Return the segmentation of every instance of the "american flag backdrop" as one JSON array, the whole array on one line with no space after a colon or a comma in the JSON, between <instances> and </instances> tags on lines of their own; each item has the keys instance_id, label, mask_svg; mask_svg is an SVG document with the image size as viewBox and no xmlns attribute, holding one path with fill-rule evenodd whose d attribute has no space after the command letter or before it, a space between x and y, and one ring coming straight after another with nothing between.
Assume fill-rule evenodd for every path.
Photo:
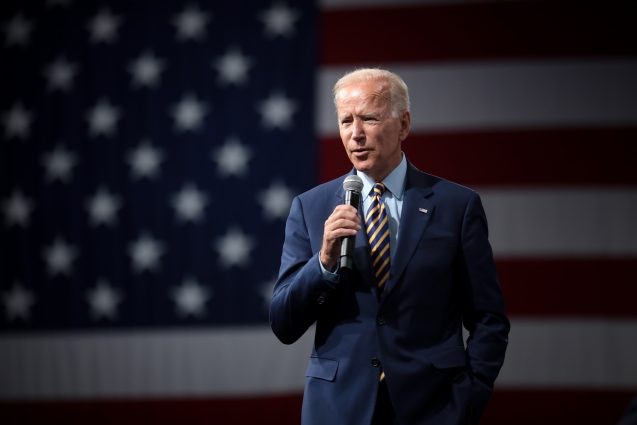
<instances>
[{"instance_id":1,"label":"american flag backdrop","mask_svg":"<svg viewBox=\"0 0 637 425\"><path fill-rule=\"evenodd\" d=\"M510 348L483 424L615 424L637 389L637 45L634 41L636 14L629 2L565 2L418 0L224 1L2 1L0 35L0 423L163 423L298 424L301 395L311 335L289 348L278 343L267 326L267 305L278 267L284 223L293 196L350 168L338 138L331 96L331 85L346 71L359 66L383 66L405 78L412 96L412 132L404 146L408 158L423 170L476 188L483 197L499 272L512 324Z\"/></svg>"}]
</instances>

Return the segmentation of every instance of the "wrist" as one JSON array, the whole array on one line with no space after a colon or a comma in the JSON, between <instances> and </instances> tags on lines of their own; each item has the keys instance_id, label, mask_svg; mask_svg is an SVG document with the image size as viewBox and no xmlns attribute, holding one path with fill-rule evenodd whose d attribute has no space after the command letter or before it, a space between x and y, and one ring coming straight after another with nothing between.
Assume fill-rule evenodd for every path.
<instances>
[{"instance_id":1,"label":"wrist","mask_svg":"<svg viewBox=\"0 0 637 425\"><path fill-rule=\"evenodd\" d=\"M336 261L325 257L322 251L321 251L319 255L319 260L322 266L326 271L333 272L336 270L336 265L337 267Z\"/></svg>"}]
</instances>

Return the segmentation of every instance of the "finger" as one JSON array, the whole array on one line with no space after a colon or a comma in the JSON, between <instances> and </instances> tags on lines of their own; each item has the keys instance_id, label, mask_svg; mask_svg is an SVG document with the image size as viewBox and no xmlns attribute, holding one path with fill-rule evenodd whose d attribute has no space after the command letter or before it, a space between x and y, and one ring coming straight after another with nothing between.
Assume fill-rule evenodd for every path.
<instances>
[{"instance_id":1,"label":"finger","mask_svg":"<svg viewBox=\"0 0 637 425\"><path fill-rule=\"evenodd\" d=\"M348 229L359 230L361 227L359 220L353 220L345 218L337 218L332 221L328 222L325 227L328 231L337 229L341 228Z\"/></svg>"},{"instance_id":2,"label":"finger","mask_svg":"<svg viewBox=\"0 0 637 425\"><path fill-rule=\"evenodd\" d=\"M332 216L343 217L353 217L358 215L358 211L353 207L348 205L338 205L334 210L331 215Z\"/></svg>"},{"instance_id":3,"label":"finger","mask_svg":"<svg viewBox=\"0 0 637 425\"><path fill-rule=\"evenodd\" d=\"M358 212L354 209L337 209L329 216L327 221L334 221L338 219L346 219L352 221L359 221L360 219Z\"/></svg>"},{"instance_id":4,"label":"finger","mask_svg":"<svg viewBox=\"0 0 637 425\"><path fill-rule=\"evenodd\" d=\"M327 232L324 237L328 240L332 240L334 241L344 237L353 236L357 235L358 230L356 229L342 228L338 228Z\"/></svg>"},{"instance_id":5,"label":"finger","mask_svg":"<svg viewBox=\"0 0 637 425\"><path fill-rule=\"evenodd\" d=\"M344 204L340 204L335 207L334 211L351 211L355 213L357 212L357 209L350 205Z\"/></svg>"}]
</instances>

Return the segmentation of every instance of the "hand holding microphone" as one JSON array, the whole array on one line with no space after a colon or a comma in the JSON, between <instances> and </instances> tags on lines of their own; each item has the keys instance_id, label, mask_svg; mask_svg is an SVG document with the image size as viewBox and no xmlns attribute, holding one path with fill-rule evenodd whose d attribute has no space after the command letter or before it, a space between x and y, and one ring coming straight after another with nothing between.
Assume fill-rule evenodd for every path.
<instances>
[{"instance_id":1,"label":"hand holding microphone","mask_svg":"<svg viewBox=\"0 0 637 425\"><path fill-rule=\"evenodd\" d=\"M361 192L363 188L363 182L361 178L356 175L350 175L343 181L343 188L345 192L345 204L353 207L358 211L361 197ZM352 269L353 267L353 256L355 241L355 235L344 237L341 244L340 257L340 267Z\"/></svg>"},{"instance_id":2,"label":"hand holding microphone","mask_svg":"<svg viewBox=\"0 0 637 425\"><path fill-rule=\"evenodd\" d=\"M361 229L361 220L358 214L358 208L360 201L363 184L362 180L357 175L352 175L347 177L343 183L343 187L345 192L345 203L336 207L333 212L326 221L324 226L323 243L320 255L320 261L327 270L335 271L337 264L342 268L353 268L353 263L352 258L356 233Z\"/></svg>"}]
</instances>

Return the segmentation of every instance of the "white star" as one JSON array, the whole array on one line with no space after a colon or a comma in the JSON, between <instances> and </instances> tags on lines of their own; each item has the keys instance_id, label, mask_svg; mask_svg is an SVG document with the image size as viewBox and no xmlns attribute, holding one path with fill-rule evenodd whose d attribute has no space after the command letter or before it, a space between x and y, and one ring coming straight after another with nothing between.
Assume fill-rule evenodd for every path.
<instances>
[{"instance_id":1,"label":"white star","mask_svg":"<svg viewBox=\"0 0 637 425\"><path fill-rule=\"evenodd\" d=\"M277 182L270 185L270 187L258 194L258 198L263 208L263 213L266 218L271 220L276 219L285 219L288 215L294 193L286 186L281 182Z\"/></svg>"},{"instance_id":2,"label":"white star","mask_svg":"<svg viewBox=\"0 0 637 425\"><path fill-rule=\"evenodd\" d=\"M172 20L177 29L177 37L180 41L184 41L190 39L196 40L200 39L206 35L206 25L210 18L208 13L202 11L195 5L190 5Z\"/></svg>"},{"instance_id":3,"label":"white star","mask_svg":"<svg viewBox=\"0 0 637 425\"><path fill-rule=\"evenodd\" d=\"M118 28L122 23L122 18L112 14L108 8L102 8L89 22L87 26L91 34L90 41L94 43L104 42L106 43L110 43L115 41L118 35Z\"/></svg>"},{"instance_id":4,"label":"white star","mask_svg":"<svg viewBox=\"0 0 637 425\"><path fill-rule=\"evenodd\" d=\"M116 131L116 125L121 115L118 108L111 105L108 100L102 99L91 109L87 116L87 120L89 121L89 132L91 136L96 137L101 135L106 136L112 136Z\"/></svg>"},{"instance_id":5,"label":"white star","mask_svg":"<svg viewBox=\"0 0 637 425\"><path fill-rule=\"evenodd\" d=\"M24 227L28 226L30 218L30 214L33 209L33 202L27 198L18 190L14 190L10 198L9 198L3 202L3 206L5 217L5 222L7 226L11 226L15 225Z\"/></svg>"},{"instance_id":6,"label":"white star","mask_svg":"<svg viewBox=\"0 0 637 425\"><path fill-rule=\"evenodd\" d=\"M113 288L108 281L102 278L98 280L95 287L92 288L88 291L86 299L90 305L92 317L97 320L103 318L113 320L117 317L117 308L122 298L120 291Z\"/></svg>"},{"instance_id":7,"label":"white star","mask_svg":"<svg viewBox=\"0 0 637 425\"><path fill-rule=\"evenodd\" d=\"M71 173L72 169L77 163L76 155L72 152L66 149L64 146L58 145L50 152L44 153L41 161L45 168L47 182L58 180L65 183L69 181L71 177Z\"/></svg>"},{"instance_id":8,"label":"white star","mask_svg":"<svg viewBox=\"0 0 637 425\"><path fill-rule=\"evenodd\" d=\"M201 127L203 118L207 112L208 108L206 104L198 100L194 95L189 94L182 97L182 99L173 107L172 112L175 122L175 126L178 131L193 131L197 130Z\"/></svg>"},{"instance_id":9,"label":"white star","mask_svg":"<svg viewBox=\"0 0 637 425\"><path fill-rule=\"evenodd\" d=\"M44 249L44 257L47 264L47 270L50 275L62 274L69 275L72 271L72 263L77 256L77 250L72 246L68 244L61 238L57 236L52 245Z\"/></svg>"},{"instance_id":10,"label":"white star","mask_svg":"<svg viewBox=\"0 0 637 425\"><path fill-rule=\"evenodd\" d=\"M14 103L9 111L3 113L3 119L5 138L8 139L14 137L23 139L29 137L31 123L33 119L31 112L24 108L20 102Z\"/></svg>"},{"instance_id":11,"label":"white star","mask_svg":"<svg viewBox=\"0 0 637 425\"><path fill-rule=\"evenodd\" d=\"M280 3L277 3L265 11L260 14L260 18L263 22L265 26L265 33L269 36L290 36L294 31L294 22L298 19L298 15L295 11Z\"/></svg>"},{"instance_id":12,"label":"white star","mask_svg":"<svg viewBox=\"0 0 637 425\"><path fill-rule=\"evenodd\" d=\"M185 184L179 192L172 197L172 204L176 211L177 217L180 221L198 222L203 218L203 214L205 207L208 202L207 197L203 192L198 190L193 184Z\"/></svg>"},{"instance_id":13,"label":"white star","mask_svg":"<svg viewBox=\"0 0 637 425\"><path fill-rule=\"evenodd\" d=\"M31 291L24 289L20 283L15 282L11 290L3 293L3 298L6 316L9 321L20 319L29 320L30 316L30 310L35 300Z\"/></svg>"},{"instance_id":14,"label":"white star","mask_svg":"<svg viewBox=\"0 0 637 425\"><path fill-rule=\"evenodd\" d=\"M117 221L117 212L122 203L119 197L111 193L106 188L100 188L86 203L90 218L91 225L97 226L101 224L108 225L114 225Z\"/></svg>"},{"instance_id":15,"label":"white star","mask_svg":"<svg viewBox=\"0 0 637 425\"><path fill-rule=\"evenodd\" d=\"M217 149L212 154L213 158L217 163L217 170L220 175L224 177L232 175L239 177L245 176L248 170L247 166L252 154L249 148L242 144L239 139L235 137L231 137L225 141L223 145Z\"/></svg>"},{"instance_id":16,"label":"white star","mask_svg":"<svg viewBox=\"0 0 637 425\"><path fill-rule=\"evenodd\" d=\"M160 81L160 74L164 68L164 61L154 56L152 52L145 52L129 64L128 70L132 75L132 85L136 87L147 87L149 88L157 86Z\"/></svg>"},{"instance_id":17,"label":"white star","mask_svg":"<svg viewBox=\"0 0 637 425\"><path fill-rule=\"evenodd\" d=\"M29 43L32 30L33 30L33 23L25 19L20 13L15 15L7 22L5 24L3 29L6 35L5 41L5 45L10 46L25 46Z\"/></svg>"},{"instance_id":18,"label":"white star","mask_svg":"<svg viewBox=\"0 0 637 425\"><path fill-rule=\"evenodd\" d=\"M296 109L295 103L281 94L275 94L259 104L258 108L262 116L262 125L268 129L278 128L285 129L290 126L291 122L292 116Z\"/></svg>"},{"instance_id":19,"label":"white star","mask_svg":"<svg viewBox=\"0 0 637 425\"><path fill-rule=\"evenodd\" d=\"M57 90L66 91L72 87L73 80L77 71L76 69L76 65L63 58L59 58L45 67L44 74L47 80L47 88L51 91Z\"/></svg>"},{"instance_id":20,"label":"white star","mask_svg":"<svg viewBox=\"0 0 637 425\"><path fill-rule=\"evenodd\" d=\"M213 67L217 69L219 81L224 85L232 84L241 85L247 81L247 74L253 60L242 54L238 49L234 48L229 50L226 54L213 63Z\"/></svg>"},{"instance_id":21,"label":"white star","mask_svg":"<svg viewBox=\"0 0 637 425\"><path fill-rule=\"evenodd\" d=\"M146 270L151 271L155 271L159 266L159 259L165 250L162 243L151 236L145 234L141 236L134 242L129 245L129 254L132 260L132 266L135 272L141 272Z\"/></svg>"},{"instance_id":22,"label":"white star","mask_svg":"<svg viewBox=\"0 0 637 425\"><path fill-rule=\"evenodd\" d=\"M244 266L248 265L250 252L255 244L251 237L244 234L240 229L234 228L230 228L224 236L219 238L215 242L215 247L219 254L219 260L222 266L226 268L233 266Z\"/></svg>"},{"instance_id":23,"label":"white star","mask_svg":"<svg viewBox=\"0 0 637 425\"><path fill-rule=\"evenodd\" d=\"M150 141L144 139L135 149L128 152L127 155L127 160L131 168L131 171L133 178L149 178L149 179L157 177L159 170L159 166L164 156L162 151L152 145Z\"/></svg>"},{"instance_id":24,"label":"white star","mask_svg":"<svg viewBox=\"0 0 637 425\"><path fill-rule=\"evenodd\" d=\"M211 291L198 283L198 281L193 278L187 278L182 281L181 285L177 287L172 291L172 295L175 302L177 311L179 315L184 316L190 315L196 317L202 317L205 313L205 305L211 295Z\"/></svg>"}]
</instances>

